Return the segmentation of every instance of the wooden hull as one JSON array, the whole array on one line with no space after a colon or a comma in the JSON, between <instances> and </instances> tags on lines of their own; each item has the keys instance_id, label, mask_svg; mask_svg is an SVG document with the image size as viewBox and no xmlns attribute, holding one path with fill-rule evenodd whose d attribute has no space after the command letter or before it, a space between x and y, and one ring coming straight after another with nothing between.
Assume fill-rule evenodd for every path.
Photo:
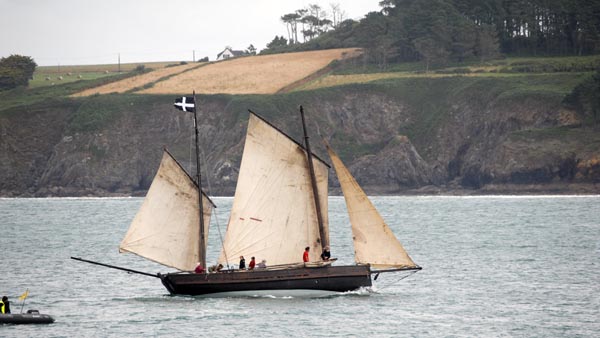
<instances>
[{"instance_id":1,"label":"wooden hull","mask_svg":"<svg viewBox=\"0 0 600 338\"><path fill-rule=\"evenodd\" d=\"M0 314L0 324L50 324L54 322L54 320L51 316L44 314Z\"/></svg>"},{"instance_id":2,"label":"wooden hull","mask_svg":"<svg viewBox=\"0 0 600 338\"><path fill-rule=\"evenodd\" d=\"M363 265L355 266L331 266L310 268L306 267L275 270L231 271L207 274L173 273L160 276L162 283L171 294L184 295L203 295L219 293L229 293L275 290L308 290L338 292L343 292L356 290L362 287L372 286L369 266Z\"/></svg>"}]
</instances>

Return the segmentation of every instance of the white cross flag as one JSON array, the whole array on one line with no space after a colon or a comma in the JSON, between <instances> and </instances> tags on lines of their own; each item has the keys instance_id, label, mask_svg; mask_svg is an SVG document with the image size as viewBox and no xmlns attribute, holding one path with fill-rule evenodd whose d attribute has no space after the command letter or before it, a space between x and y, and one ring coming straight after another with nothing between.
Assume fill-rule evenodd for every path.
<instances>
[{"instance_id":1,"label":"white cross flag","mask_svg":"<svg viewBox=\"0 0 600 338\"><path fill-rule=\"evenodd\" d=\"M195 107L195 102L193 97L179 97L181 98L176 98L174 106L178 109L184 111L189 112L193 112Z\"/></svg>"}]
</instances>

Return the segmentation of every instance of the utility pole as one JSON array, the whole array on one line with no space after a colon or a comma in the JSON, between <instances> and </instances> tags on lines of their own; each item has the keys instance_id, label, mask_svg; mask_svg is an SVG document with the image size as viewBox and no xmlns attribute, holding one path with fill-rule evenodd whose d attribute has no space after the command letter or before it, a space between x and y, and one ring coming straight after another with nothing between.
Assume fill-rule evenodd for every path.
<instances>
[{"instance_id":1,"label":"utility pole","mask_svg":"<svg viewBox=\"0 0 600 338\"><path fill-rule=\"evenodd\" d=\"M120 53L118 53L118 73L121 73L120 60Z\"/></svg>"},{"instance_id":2,"label":"utility pole","mask_svg":"<svg viewBox=\"0 0 600 338\"><path fill-rule=\"evenodd\" d=\"M193 50L193 62L195 62L195 50Z\"/></svg>"}]
</instances>

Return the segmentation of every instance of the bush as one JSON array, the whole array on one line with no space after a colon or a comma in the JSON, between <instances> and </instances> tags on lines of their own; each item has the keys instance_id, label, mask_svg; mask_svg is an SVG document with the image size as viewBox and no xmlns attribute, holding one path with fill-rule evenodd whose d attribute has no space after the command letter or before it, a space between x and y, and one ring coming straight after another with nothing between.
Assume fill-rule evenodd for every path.
<instances>
[{"instance_id":1,"label":"bush","mask_svg":"<svg viewBox=\"0 0 600 338\"><path fill-rule=\"evenodd\" d=\"M4 57L0 59L0 90L16 88L18 86L27 86L30 79L32 79L37 65L31 57L18 55L15 54L8 57Z\"/></svg>"},{"instance_id":2,"label":"bush","mask_svg":"<svg viewBox=\"0 0 600 338\"><path fill-rule=\"evenodd\" d=\"M594 75L575 87L572 92L565 96L562 103L575 110L586 118L592 125L596 125L600 124L600 67Z\"/></svg>"}]
</instances>

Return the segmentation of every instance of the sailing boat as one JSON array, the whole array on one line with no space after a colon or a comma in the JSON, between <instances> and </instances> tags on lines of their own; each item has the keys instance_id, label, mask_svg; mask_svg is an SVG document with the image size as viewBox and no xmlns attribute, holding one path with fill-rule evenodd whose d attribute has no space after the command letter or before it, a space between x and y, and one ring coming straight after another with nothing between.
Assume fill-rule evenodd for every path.
<instances>
[{"instance_id":1,"label":"sailing boat","mask_svg":"<svg viewBox=\"0 0 600 338\"><path fill-rule=\"evenodd\" d=\"M143 203L119 247L120 252L129 252L181 271L155 275L137 272L162 279L162 283L171 294L188 295L227 294L225 295L292 294L299 292L346 292L373 285L371 276L383 272L420 270L407 253L343 163L327 143L327 148L344 195L352 228L356 264L339 266L320 259L322 249L329 245L328 208L328 164L311 152L304 120L304 113L301 107L305 139L304 145L297 142L257 114L250 111L244 148L232 207L218 262L228 267L240 256L253 256L268 261L268 268L248 270L229 269L214 273L192 273L198 262L206 268L206 247L210 217L214 203L201 191L199 170L196 183L168 151L164 151L160 166ZM302 251L309 246L310 264L302 261ZM132 272L138 271L120 268Z\"/></svg>"}]
</instances>

